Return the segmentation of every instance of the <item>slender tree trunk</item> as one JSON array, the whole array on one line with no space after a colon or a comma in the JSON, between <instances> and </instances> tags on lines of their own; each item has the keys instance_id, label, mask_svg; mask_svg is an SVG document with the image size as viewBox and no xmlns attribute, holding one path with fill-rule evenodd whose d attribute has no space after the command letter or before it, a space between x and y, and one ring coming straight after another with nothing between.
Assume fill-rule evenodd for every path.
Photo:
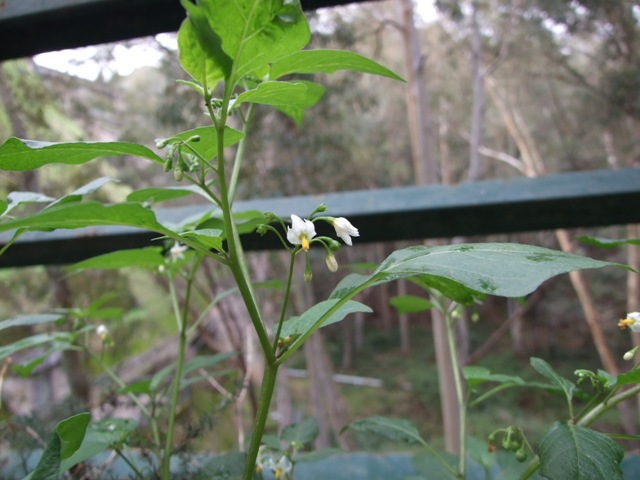
<instances>
[{"instance_id":1,"label":"slender tree trunk","mask_svg":"<svg viewBox=\"0 0 640 480\"><path fill-rule=\"evenodd\" d=\"M473 84L473 94L471 120L470 153L469 160L468 181L477 181L481 176L482 166L479 151L482 138L482 114L484 102L484 97L483 74L481 70L480 58L481 52L481 39L477 16L478 14L478 0L473 0L472 5L471 20L472 24L471 43L472 68Z\"/></svg>"},{"instance_id":2,"label":"slender tree trunk","mask_svg":"<svg viewBox=\"0 0 640 480\"><path fill-rule=\"evenodd\" d=\"M423 65L413 13L413 4L411 0L397 0L403 27L403 42L405 53L407 88L407 110L409 118L414 174L417 184L433 184L441 181L437 162L433 152L434 138ZM446 451L453 453L459 452L459 434L460 416L456 406L456 396L453 372L450 360L450 353L443 316L435 309L431 309L431 315L434 341L436 352Z\"/></svg>"},{"instance_id":3,"label":"slender tree trunk","mask_svg":"<svg viewBox=\"0 0 640 480\"><path fill-rule=\"evenodd\" d=\"M407 89L407 109L411 139L413 165L417 184L438 183L439 175L437 164L433 151L433 143L432 120L430 114L425 78L418 36L414 21L413 4L412 0L398 0L398 5L403 28L402 33L405 54Z\"/></svg>"}]
</instances>

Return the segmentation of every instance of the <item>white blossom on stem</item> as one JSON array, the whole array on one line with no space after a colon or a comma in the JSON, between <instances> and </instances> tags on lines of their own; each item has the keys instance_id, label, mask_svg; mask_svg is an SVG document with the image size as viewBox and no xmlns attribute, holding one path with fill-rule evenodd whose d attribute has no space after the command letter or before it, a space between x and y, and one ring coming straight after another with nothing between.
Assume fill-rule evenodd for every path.
<instances>
[{"instance_id":1,"label":"white blossom on stem","mask_svg":"<svg viewBox=\"0 0 640 480\"><path fill-rule=\"evenodd\" d=\"M359 233L358 229L353 226L345 217L339 217L334 219L332 223L335 229L337 236L341 238L347 245L351 246L352 242L351 237L358 237Z\"/></svg>"},{"instance_id":2,"label":"white blossom on stem","mask_svg":"<svg viewBox=\"0 0 640 480\"><path fill-rule=\"evenodd\" d=\"M628 327L632 332L640 332L640 312L632 312L628 313L626 318L622 319L618 322L618 326L623 329Z\"/></svg>"},{"instance_id":3,"label":"white blossom on stem","mask_svg":"<svg viewBox=\"0 0 640 480\"><path fill-rule=\"evenodd\" d=\"M316 234L315 227L312 221L302 219L296 215L292 214L291 219L292 224L287 231L287 240L294 245L301 245L303 250L308 251L309 249L309 242Z\"/></svg>"}]
</instances>

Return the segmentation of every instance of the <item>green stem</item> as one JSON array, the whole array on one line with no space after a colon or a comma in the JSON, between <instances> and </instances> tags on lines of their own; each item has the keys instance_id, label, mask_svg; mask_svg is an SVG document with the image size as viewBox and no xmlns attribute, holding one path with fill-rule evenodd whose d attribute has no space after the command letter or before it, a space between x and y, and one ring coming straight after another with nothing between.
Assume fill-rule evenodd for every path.
<instances>
[{"instance_id":1,"label":"green stem","mask_svg":"<svg viewBox=\"0 0 640 480\"><path fill-rule=\"evenodd\" d=\"M451 365L454 382L459 413L459 442L458 477L465 478L466 474L466 411L467 407L460 372L454 333L454 327L455 323L451 321L445 315L445 324L447 332Z\"/></svg>"},{"instance_id":2,"label":"green stem","mask_svg":"<svg viewBox=\"0 0 640 480\"><path fill-rule=\"evenodd\" d=\"M254 103L250 103L248 108L246 117L242 131L243 135L237 147L235 159L229 184L229 191L230 203L233 204L233 200L234 198L242 162L246 148L250 122L252 118L254 109Z\"/></svg>"},{"instance_id":3,"label":"green stem","mask_svg":"<svg viewBox=\"0 0 640 480\"><path fill-rule=\"evenodd\" d=\"M268 364L275 362L275 355L271 348L270 341L259 311L254 293L249 281L249 276L239 236L232 216L230 199L225 175L224 154L224 137L227 111L231 94L230 88L225 88L225 94L220 111L220 118L215 122L218 144L218 185L220 193L221 208L223 215L227 237L228 252L230 261L229 265L252 322ZM215 113L209 105L210 115L215 119Z\"/></svg>"},{"instance_id":4,"label":"green stem","mask_svg":"<svg viewBox=\"0 0 640 480\"><path fill-rule=\"evenodd\" d=\"M540 467L540 460L539 456L536 455L528 465L524 472L520 475L519 480L526 480L530 478Z\"/></svg>"},{"instance_id":5,"label":"green stem","mask_svg":"<svg viewBox=\"0 0 640 480\"><path fill-rule=\"evenodd\" d=\"M125 455L124 454L121 449L116 448L115 451L118 456L127 464L139 479L144 480L145 477L142 474L132 461Z\"/></svg>"},{"instance_id":6,"label":"green stem","mask_svg":"<svg viewBox=\"0 0 640 480\"><path fill-rule=\"evenodd\" d=\"M307 338L321 326L332 314L338 310L348 301L359 293L375 283L378 279L374 277L369 279L362 284L352 289L348 294L341 298L334 306L329 309L317 320L315 324L304 333L299 336L295 340L281 356L277 358L277 364L281 365L299 348L300 348Z\"/></svg>"},{"instance_id":7,"label":"green stem","mask_svg":"<svg viewBox=\"0 0 640 480\"><path fill-rule=\"evenodd\" d=\"M179 328L179 347L175 373L173 381L167 430L161 468L161 478L164 480L170 480L170 462L176 416L177 406L179 398L181 379L184 365L187 335L187 329L188 309L194 278L197 270L197 266L203 258L199 257L194 264L187 279L184 303L182 312L180 312L177 295L173 281L169 282L170 293L175 316L178 322Z\"/></svg>"},{"instance_id":8,"label":"green stem","mask_svg":"<svg viewBox=\"0 0 640 480\"><path fill-rule=\"evenodd\" d=\"M640 385L636 385L612 397L607 401L600 404L582 417L577 423L577 425L584 426L589 426L603 414L608 410L614 407L620 403L640 393Z\"/></svg>"},{"instance_id":9,"label":"green stem","mask_svg":"<svg viewBox=\"0 0 640 480\"><path fill-rule=\"evenodd\" d=\"M274 393L277 376L278 364L271 364L266 366L262 382L257 412L250 442L243 476L243 480L251 480L254 473L257 456L268 417L272 397Z\"/></svg>"},{"instance_id":10,"label":"green stem","mask_svg":"<svg viewBox=\"0 0 640 480\"><path fill-rule=\"evenodd\" d=\"M294 250L291 254L290 264L288 274L286 289L282 306L280 318L278 324L273 346L273 352L275 353L277 349L278 342L286 313L289 298L291 290L295 260L296 254Z\"/></svg>"},{"instance_id":11,"label":"green stem","mask_svg":"<svg viewBox=\"0 0 640 480\"><path fill-rule=\"evenodd\" d=\"M140 410L142 412L149 418L151 426L154 444L159 450L160 446L160 436L154 412L150 412L148 409L134 393L128 391L128 395ZM121 380L119 376L102 361L102 359L95 355L92 351L85 347L83 349L90 358L100 366L107 374L121 389L126 387L126 383Z\"/></svg>"}]
</instances>

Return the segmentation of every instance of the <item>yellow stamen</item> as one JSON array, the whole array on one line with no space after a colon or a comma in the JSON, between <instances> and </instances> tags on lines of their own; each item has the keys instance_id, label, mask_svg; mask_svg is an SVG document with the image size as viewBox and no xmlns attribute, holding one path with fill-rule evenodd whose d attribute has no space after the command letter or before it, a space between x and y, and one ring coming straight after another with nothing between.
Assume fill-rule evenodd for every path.
<instances>
[{"instance_id":1,"label":"yellow stamen","mask_svg":"<svg viewBox=\"0 0 640 480\"><path fill-rule=\"evenodd\" d=\"M303 236L301 239L301 246L304 251L308 251L310 247L308 239L307 240L306 236Z\"/></svg>"},{"instance_id":2,"label":"yellow stamen","mask_svg":"<svg viewBox=\"0 0 640 480\"><path fill-rule=\"evenodd\" d=\"M277 469L275 473L275 477L276 479L280 479L281 475L282 475L282 471L279 469ZM307 244L308 246L308 243Z\"/></svg>"},{"instance_id":3,"label":"yellow stamen","mask_svg":"<svg viewBox=\"0 0 640 480\"><path fill-rule=\"evenodd\" d=\"M621 319L618 323L618 327L622 329L624 329L629 326L633 325L636 323L635 320L628 318L624 319Z\"/></svg>"}]
</instances>

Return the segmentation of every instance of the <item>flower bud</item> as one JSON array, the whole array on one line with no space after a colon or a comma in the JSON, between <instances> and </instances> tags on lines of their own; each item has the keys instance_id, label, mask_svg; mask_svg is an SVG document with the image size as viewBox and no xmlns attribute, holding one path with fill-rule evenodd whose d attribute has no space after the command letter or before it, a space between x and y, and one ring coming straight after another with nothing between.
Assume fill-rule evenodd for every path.
<instances>
[{"instance_id":1,"label":"flower bud","mask_svg":"<svg viewBox=\"0 0 640 480\"><path fill-rule=\"evenodd\" d=\"M268 229L268 226L264 224L261 224L257 226L256 231L258 234L262 236L265 235Z\"/></svg>"},{"instance_id":2,"label":"flower bud","mask_svg":"<svg viewBox=\"0 0 640 480\"><path fill-rule=\"evenodd\" d=\"M182 181L184 176L184 172L180 166L178 165L177 164L174 170L174 177L176 181L180 182Z\"/></svg>"},{"instance_id":3,"label":"flower bud","mask_svg":"<svg viewBox=\"0 0 640 480\"><path fill-rule=\"evenodd\" d=\"M325 258L328 269L332 272L336 272L338 269L338 265L337 261L335 257L332 253L328 253L326 257Z\"/></svg>"},{"instance_id":4,"label":"flower bud","mask_svg":"<svg viewBox=\"0 0 640 480\"><path fill-rule=\"evenodd\" d=\"M169 141L169 139L165 138L163 139L156 139L156 147L159 149L164 149L167 145Z\"/></svg>"},{"instance_id":5,"label":"flower bud","mask_svg":"<svg viewBox=\"0 0 640 480\"><path fill-rule=\"evenodd\" d=\"M167 173L172 170L173 166L173 163L171 158L167 158L163 165L164 171L166 173Z\"/></svg>"},{"instance_id":6,"label":"flower bud","mask_svg":"<svg viewBox=\"0 0 640 480\"><path fill-rule=\"evenodd\" d=\"M270 212L265 212L264 215L265 220L269 222L272 222L278 220L278 218L274 213Z\"/></svg>"}]
</instances>

